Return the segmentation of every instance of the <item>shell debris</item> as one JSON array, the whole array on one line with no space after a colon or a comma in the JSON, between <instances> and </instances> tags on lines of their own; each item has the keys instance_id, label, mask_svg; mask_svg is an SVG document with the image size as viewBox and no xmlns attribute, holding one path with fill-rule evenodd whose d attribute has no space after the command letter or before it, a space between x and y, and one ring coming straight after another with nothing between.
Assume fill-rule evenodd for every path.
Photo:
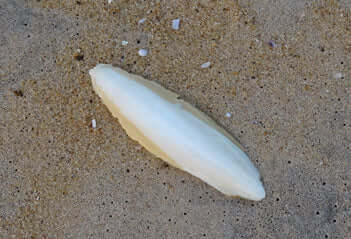
<instances>
[{"instance_id":1,"label":"shell debris","mask_svg":"<svg viewBox=\"0 0 351 239\"><path fill-rule=\"evenodd\" d=\"M138 52L139 55L142 56L146 56L148 54L148 50L144 49L140 49Z\"/></svg>"},{"instance_id":2,"label":"shell debris","mask_svg":"<svg viewBox=\"0 0 351 239\"><path fill-rule=\"evenodd\" d=\"M202 68L206 68L210 67L211 63L212 62L206 62L202 64L201 67Z\"/></svg>"},{"instance_id":3,"label":"shell debris","mask_svg":"<svg viewBox=\"0 0 351 239\"><path fill-rule=\"evenodd\" d=\"M175 19L173 20L172 21L172 27L174 30L178 30L179 29L180 19Z\"/></svg>"},{"instance_id":4,"label":"shell debris","mask_svg":"<svg viewBox=\"0 0 351 239\"><path fill-rule=\"evenodd\" d=\"M123 45L121 46L125 46L129 44L128 43L130 42L123 40L121 44Z\"/></svg>"},{"instance_id":5,"label":"shell debris","mask_svg":"<svg viewBox=\"0 0 351 239\"><path fill-rule=\"evenodd\" d=\"M145 22L146 20L146 18L143 18L139 20L138 23L139 24L141 24Z\"/></svg>"},{"instance_id":6,"label":"shell debris","mask_svg":"<svg viewBox=\"0 0 351 239\"><path fill-rule=\"evenodd\" d=\"M95 129L96 127L96 120L94 119L92 119L91 125L92 123L92 128Z\"/></svg>"},{"instance_id":7,"label":"shell debris","mask_svg":"<svg viewBox=\"0 0 351 239\"><path fill-rule=\"evenodd\" d=\"M270 41L269 40L268 45L273 48L277 46L277 45L274 41Z\"/></svg>"}]
</instances>

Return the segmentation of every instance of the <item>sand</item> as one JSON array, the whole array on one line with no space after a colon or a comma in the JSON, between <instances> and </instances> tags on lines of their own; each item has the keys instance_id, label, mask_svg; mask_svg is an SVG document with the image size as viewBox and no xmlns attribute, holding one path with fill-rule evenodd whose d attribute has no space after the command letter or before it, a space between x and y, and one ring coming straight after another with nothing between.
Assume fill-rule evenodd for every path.
<instances>
[{"instance_id":1,"label":"sand","mask_svg":"<svg viewBox=\"0 0 351 239\"><path fill-rule=\"evenodd\" d=\"M273 0L231 1L136 1L114 0L109 4L107 0L88 1L0 0L0 238L309 238L351 238L351 80L351 2L346 0L338 1ZM267 195L263 201L257 202L227 197L196 178L168 165L144 149L129 137L93 91L88 73L97 63L112 63L123 69L158 83L171 90L207 114L238 139L262 175ZM173 19L180 19L179 30L172 29ZM148 54L143 57L138 54L139 49L148 49ZM207 62L212 63L206 69L200 66ZM96 120L96 129L92 128L92 119Z\"/></svg>"}]
</instances>

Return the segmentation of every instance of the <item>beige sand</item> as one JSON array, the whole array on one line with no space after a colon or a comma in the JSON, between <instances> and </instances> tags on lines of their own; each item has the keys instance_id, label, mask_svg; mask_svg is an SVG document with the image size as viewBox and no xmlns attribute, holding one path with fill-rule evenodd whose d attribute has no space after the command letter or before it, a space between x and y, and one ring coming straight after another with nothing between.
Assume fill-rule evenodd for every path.
<instances>
[{"instance_id":1,"label":"beige sand","mask_svg":"<svg viewBox=\"0 0 351 239\"><path fill-rule=\"evenodd\" d=\"M311 5L308 0L228 1L131 1L115 0L110 4L105 1L92 1L0 0L0 238L349 238L351 233L351 148L351 82L351 6L350 1L317 1ZM241 142L262 175L267 195L265 200L257 202L227 197L194 177L162 162L128 137L116 119L108 112L92 89L88 70L97 64L111 62L128 71L154 81L171 90L210 116ZM172 19L180 18L180 29L172 30ZM140 57L137 51L142 48L149 50L147 57ZM211 67L202 70L201 65L209 60ZM96 119L97 128L92 130L91 119ZM129 41L128 45L122 47L122 40ZM137 24L141 18L146 18L145 23ZM227 112L232 114L231 118L224 117Z\"/></svg>"}]
</instances>

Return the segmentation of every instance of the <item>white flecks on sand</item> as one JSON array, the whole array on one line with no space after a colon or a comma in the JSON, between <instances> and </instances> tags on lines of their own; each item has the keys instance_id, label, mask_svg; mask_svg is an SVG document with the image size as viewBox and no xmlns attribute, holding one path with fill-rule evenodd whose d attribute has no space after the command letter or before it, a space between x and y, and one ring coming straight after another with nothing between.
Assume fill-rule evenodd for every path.
<instances>
[{"instance_id":1,"label":"white flecks on sand","mask_svg":"<svg viewBox=\"0 0 351 239\"><path fill-rule=\"evenodd\" d=\"M178 30L179 29L180 19L175 19L173 20L172 21L172 27L174 30Z\"/></svg>"},{"instance_id":2,"label":"white flecks on sand","mask_svg":"<svg viewBox=\"0 0 351 239\"><path fill-rule=\"evenodd\" d=\"M228 112L224 115L228 118L229 118L233 115L229 112Z\"/></svg>"},{"instance_id":3,"label":"white flecks on sand","mask_svg":"<svg viewBox=\"0 0 351 239\"><path fill-rule=\"evenodd\" d=\"M139 24L141 24L145 22L146 20L146 18L143 18L139 20L138 23Z\"/></svg>"},{"instance_id":4,"label":"white flecks on sand","mask_svg":"<svg viewBox=\"0 0 351 239\"><path fill-rule=\"evenodd\" d=\"M144 49L140 49L138 52L139 55L142 56L146 56L148 54L148 50Z\"/></svg>"},{"instance_id":5,"label":"white flecks on sand","mask_svg":"<svg viewBox=\"0 0 351 239\"><path fill-rule=\"evenodd\" d=\"M109 5L111 3L112 3L113 0L108 0Z\"/></svg>"},{"instance_id":6,"label":"white flecks on sand","mask_svg":"<svg viewBox=\"0 0 351 239\"><path fill-rule=\"evenodd\" d=\"M95 129L96 127L96 120L94 119L92 119L92 128Z\"/></svg>"},{"instance_id":7,"label":"white flecks on sand","mask_svg":"<svg viewBox=\"0 0 351 239\"><path fill-rule=\"evenodd\" d=\"M333 75L335 79L341 79L343 77L342 73L338 72L339 73L336 73Z\"/></svg>"},{"instance_id":8,"label":"white flecks on sand","mask_svg":"<svg viewBox=\"0 0 351 239\"><path fill-rule=\"evenodd\" d=\"M124 46L128 45L128 41L124 41L123 39L122 44Z\"/></svg>"},{"instance_id":9,"label":"white flecks on sand","mask_svg":"<svg viewBox=\"0 0 351 239\"><path fill-rule=\"evenodd\" d=\"M205 62L207 63L203 63L201 66L201 68L208 68L211 64L211 62Z\"/></svg>"},{"instance_id":10,"label":"white flecks on sand","mask_svg":"<svg viewBox=\"0 0 351 239\"><path fill-rule=\"evenodd\" d=\"M274 41L270 41L268 42L269 46L274 47L272 48L276 47L276 43Z\"/></svg>"}]
</instances>

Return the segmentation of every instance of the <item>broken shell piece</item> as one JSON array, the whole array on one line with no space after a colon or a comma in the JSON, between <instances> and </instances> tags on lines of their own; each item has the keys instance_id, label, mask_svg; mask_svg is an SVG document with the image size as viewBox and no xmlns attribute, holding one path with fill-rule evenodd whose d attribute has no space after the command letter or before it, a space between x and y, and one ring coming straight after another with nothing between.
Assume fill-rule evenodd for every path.
<instances>
[{"instance_id":1,"label":"broken shell piece","mask_svg":"<svg viewBox=\"0 0 351 239\"><path fill-rule=\"evenodd\" d=\"M124 46L128 45L128 41L124 41L123 39L122 44Z\"/></svg>"},{"instance_id":2,"label":"broken shell piece","mask_svg":"<svg viewBox=\"0 0 351 239\"><path fill-rule=\"evenodd\" d=\"M144 49L140 49L138 52L139 55L142 56L146 56L148 54L148 50Z\"/></svg>"},{"instance_id":3,"label":"broken shell piece","mask_svg":"<svg viewBox=\"0 0 351 239\"><path fill-rule=\"evenodd\" d=\"M201 66L201 68L208 68L211 64L211 62L205 62L207 63L203 63Z\"/></svg>"},{"instance_id":4,"label":"broken shell piece","mask_svg":"<svg viewBox=\"0 0 351 239\"><path fill-rule=\"evenodd\" d=\"M139 24L141 24L145 22L146 20L146 18L143 18L139 20L138 23Z\"/></svg>"},{"instance_id":5,"label":"broken shell piece","mask_svg":"<svg viewBox=\"0 0 351 239\"><path fill-rule=\"evenodd\" d=\"M174 30L178 30L179 29L180 19L175 19L173 20L172 21L172 27Z\"/></svg>"},{"instance_id":6,"label":"broken shell piece","mask_svg":"<svg viewBox=\"0 0 351 239\"><path fill-rule=\"evenodd\" d=\"M229 112L228 112L224 115L228 118L229 118L233 115Z\"/></svg>"},{"instance_id":7,"label":"broken shell piece","mask_svg":"<svg viewBox=\"0 0 351 239\"><path fill-rule=\"evenodd\" d=\"M273 41L269 41L268 43L270 47L274 48L275 46L276 48L276 43Z\"/></svg>"},{"instance_id":8,"label":"broken shell piece","mask_svg":"<svg viewBox=\"0 0 351 239\"><path fill-rule=\"evenodd\" d=\"M118 118L120 123L130 137L138 142L148 150L171 165L196 176L226 195L237 196L253 200L262 200L265 196L265 192L261 182L259 173L237 141L211 119L203 113L179 98L178 95L162 87L154 82L146 80L139 76L131 74L121 69L113 67L110 65L100 64L89 71L92 79L93 88L110 111L114 117Z\"/></svg>"},{"instance_id":9,"label":"broken shell piece","mask_svg":"<svg viewBox=\"0 0 351 239\"><path fill-rule=\"evenodd\" d=\"M94 119L92 119L92 128L95 129L96 127L96 120Z\"/></svg>"}]
</instances>

